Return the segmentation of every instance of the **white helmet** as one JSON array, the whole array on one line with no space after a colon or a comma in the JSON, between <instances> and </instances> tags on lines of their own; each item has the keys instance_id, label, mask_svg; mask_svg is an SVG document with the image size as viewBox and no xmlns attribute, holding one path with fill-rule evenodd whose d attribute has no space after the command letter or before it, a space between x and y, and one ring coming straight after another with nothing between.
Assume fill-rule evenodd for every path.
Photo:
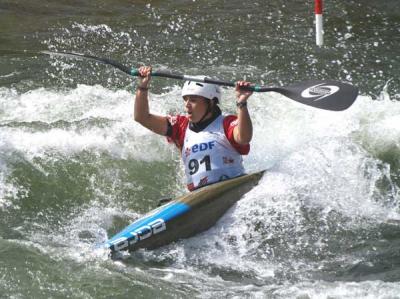
<instances>
[{"instance_id":1,"label":"white helmet","mask_svg":"<svg viewBox=\"0 0 400 299\"><path fill-rule=\"evenodd\" d=\"M189 95L197 95L211 100L215 98L217 98L219 104L221 101L221 91L219 87L219 86L213 84L200 82L190 81L186 81L183 86L182 91L182 97ZM198 77L203 79L206 77Z\"/></svg>"}]
</instances>

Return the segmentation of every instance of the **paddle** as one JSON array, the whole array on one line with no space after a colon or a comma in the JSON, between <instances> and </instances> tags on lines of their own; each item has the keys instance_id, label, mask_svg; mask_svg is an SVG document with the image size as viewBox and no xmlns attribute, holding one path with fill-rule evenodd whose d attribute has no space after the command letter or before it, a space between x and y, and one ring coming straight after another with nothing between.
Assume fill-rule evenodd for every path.
<instances>
[{"instance_id":1,"label":"paddle","mask_svg":"<svg viewBox=\"0 0 400 299\"><path fill-rule=\"evenodd\" d=\"M245 88L256 92L269 92L271 91L279 93L297 102L310 106L322 109L336 111L344 110L351 106L357 98L358 92L357 88L349 84L330 80L326 81L316 80L312 80L294 84L286 87L265 87L256 85ZM71 52L62 52L42 51L41 53L52 56L60 56L78 59L89 59L112 66L131 76L139 76L138 70L134 68L130 68L108 58L102 58L90 55ZM180 74L173 73L166 71L152 71L152 76L157 77L162 77L199 82L210 83L223 86L235 87L235 82L230 82L208 78L202 78Z\"/></svg>"}]
</instances>

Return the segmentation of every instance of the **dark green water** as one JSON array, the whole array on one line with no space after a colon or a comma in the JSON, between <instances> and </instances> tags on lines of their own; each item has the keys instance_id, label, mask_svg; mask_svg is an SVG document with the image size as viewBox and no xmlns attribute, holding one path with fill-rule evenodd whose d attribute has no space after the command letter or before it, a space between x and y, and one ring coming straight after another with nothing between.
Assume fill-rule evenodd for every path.
<instances>
[{"instance_id":1,"label":"dark green water","mask_svg":"<svg viewBox=\"0 0 400 299\"><path fill-rule=\"evenodd\" d=\"M398 1L325 1L325 47L316 48L313 27L313 1L196 1L0 1L0 298L392 298L400 298L400 216L399 212L400 194L400 13ZM306 107L272 93L254 94L249 105L255 130L251 153L244 161L248 172L269 168L259 185L244 197L207 233L152 251L138 251L122 262L111 261L105 252L94 251L92 247L156 206L158 198L183 194L185 189L178 152L163 140L132 121L133 90L135 80L109 67L92 62L49 58L35 53L46 49L73 51L111 58L133 67L146 64L192 75L202 74L228 80L245 79L265 85L284 85L309 79L330 79L348 81L360 88L360 96L349 110L337 113ZM151 90L151 109L160 114L184 111L179 95L182 82L155 78ZM222 108L227 112L234 112L234 91L225 88Z\"/></svg>"}]
</instances>

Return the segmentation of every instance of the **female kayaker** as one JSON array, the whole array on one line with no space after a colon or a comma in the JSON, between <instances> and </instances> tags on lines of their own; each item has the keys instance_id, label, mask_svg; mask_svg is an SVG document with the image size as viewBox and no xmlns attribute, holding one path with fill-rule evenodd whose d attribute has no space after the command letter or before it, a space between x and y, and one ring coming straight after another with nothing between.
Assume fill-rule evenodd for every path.
<instances>
[{"instance_id":1,"label":"female kayaker","mask_svg":"<svg viewBox=\"0 0 400 299\"><path fill-rule=\"evenodd\" d=\"M219 87L212 84L189 81L185 82L182 91L184 106L187 115L161 116L150 113L148 101L148 93L152 67L144 66L139 68L139 76L134 107L134 119L145 127L156 133L167 137L168 141L174 143L180 151L185 168L188 189L192 191L203 186L227 179L243 175L244 171L242 156L249 153L253 131L251 119L247 107L247 101L253 92L241 89L241 87L251 86L249 82L241 81L236 82L236 97L237 115L231 115L223 116L218 105L221 101L221 92Z\"/></svg>"}]
</instances>

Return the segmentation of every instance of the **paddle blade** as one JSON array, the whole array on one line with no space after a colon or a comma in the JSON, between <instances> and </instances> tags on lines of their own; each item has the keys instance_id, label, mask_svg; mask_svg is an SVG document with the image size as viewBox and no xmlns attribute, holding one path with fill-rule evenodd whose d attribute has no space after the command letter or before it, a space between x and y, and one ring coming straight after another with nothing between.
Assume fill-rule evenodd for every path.
<instances>
[{"instance_id":1,"label":"paddle blade","mask_svg":"<svg viewBox=\"0 0 400 299\"><path fill-rule=\"evenodd\" d=\"M354 103L358 95L358 89L352 85L335 81L305 81L307 82L302 82L286 87L280 87L274 88L272 90L280 93L293 100L309 106L327 110L340 111L347 109Z\"/></svg>"}]
</instances>

